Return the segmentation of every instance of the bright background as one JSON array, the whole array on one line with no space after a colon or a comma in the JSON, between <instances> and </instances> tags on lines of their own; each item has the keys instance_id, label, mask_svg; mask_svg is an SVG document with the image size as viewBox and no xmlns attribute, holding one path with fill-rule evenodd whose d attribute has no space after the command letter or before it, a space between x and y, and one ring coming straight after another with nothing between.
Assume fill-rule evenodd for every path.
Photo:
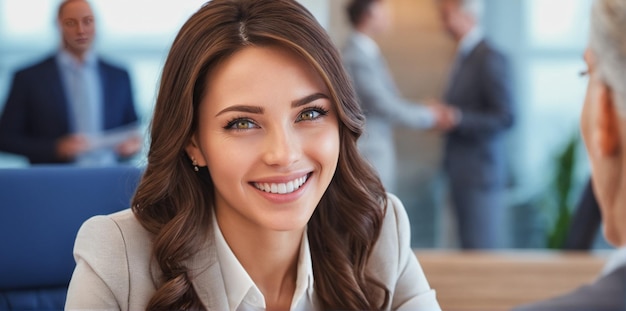
<instances>
[{"instance_id":1,"label":"bright background","mask_svg":"<svg viewBox=\"0 0 626 311\"><path fill-rule=\"evenodd\" d=\"M486 0L484 27L486 36L508 56L512 63L517 122L508 140L512 177L509 193L510 224L512 229L511 246L516 247L530 247L541 245L531 235L536 220L527 220L528 213L517 208L539 198L550 187L557 155L572 136L578 135L578 121L584 95L586 80L577 74L585 68L582 55L587 37L590 0ZM205 1L201 0L91 0L97 19L97 50L108 59L127 68L131 76L138 113L145 127L149 122L162 66L171 43L180 26ZM447 70L454 52L454 46L444 33L432 0L391 0L396 19L394 33L385 38L377 39L402 93L412 99L440 96L447 77ZM398 194L412 217L414 235L413 244L417 247L454 247L455 241L452 226L438 181L441 140L439 135L398 129L396 133L398 150L399 184ZM57 50L59 39L54 18L60 0L0 0L0 112L4 104L13 72ZM349 31L344 10L345 0L301 0L313 13L340 47ZM580 187L590 173L581 144L577 164L575 189ZM23 158L0 153L0 167L27 166Z\"/></svg>"}]
</instances>

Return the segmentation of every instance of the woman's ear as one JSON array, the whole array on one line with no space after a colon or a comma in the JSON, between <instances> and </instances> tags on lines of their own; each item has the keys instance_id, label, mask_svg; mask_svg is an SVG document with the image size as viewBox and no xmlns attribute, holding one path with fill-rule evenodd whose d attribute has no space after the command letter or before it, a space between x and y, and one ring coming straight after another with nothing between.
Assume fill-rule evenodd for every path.
<instances>
[{"instance_id":1,"label":"woman's ear","mask_svg":"<svg viewBox=\"0 0 626 311\"><path fill-rule=\"evenodd\" d=\"M196 134L192 135L188 142L187 147L186 145L185 150L187 154L191 160L196 162L198 166L206 166L206 162L202 152L197 141L197 139Z\"/></svg>"},{"instance_id":2,"label":"woman's ear","mask_svg":"<svg viewBox=\"0 0 626 311\"><path fill-rule=\"evenodd\" d=\"M605 84L599 85L598 101L592 104L598 105L597 110L596 119L594 123L594 140L598 147L601 155L609 157L614 155L618 152L620 145L619 118L613 97L613 92L611 88Z\"/></svg>"}]
</instances>

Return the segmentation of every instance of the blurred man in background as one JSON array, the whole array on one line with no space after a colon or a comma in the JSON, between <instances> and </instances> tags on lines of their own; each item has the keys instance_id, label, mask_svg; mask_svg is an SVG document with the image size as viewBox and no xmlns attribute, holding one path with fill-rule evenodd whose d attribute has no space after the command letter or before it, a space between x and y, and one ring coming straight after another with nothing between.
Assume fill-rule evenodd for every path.
<instances>
[{"instance_id":1,"label":"blurred man in background","mask_svg":"<svg viewBox=\"0 0 626 311\"><path fill-rule=\"evenodd\" d=\"M449 109L451 122L441 128L447 131L444 154L444 169L446 173L452 202L456 216L461 249L489 249L503 246L504 223L506 211L504 194L507 178L507 169L504 133L513 125L513 110L509 71L506 58L485 40L479 25L483 4L481 0L439 0L438 4L442 21L447 31L458 44L457 53L443 101Z\"/></svg>"},{"instance_id":2,"label":"blurred man in background","mask_svg":"<svg viewBox=\"0 0 626 311\"><path fill-rule=\"evenodd\" d=\"M118 160L130 157L140 150L141 140L138 134L134 132L132 126L137 122L129 76L127 72L104 61L96 55L92 48L96 31L96 21L89 3L84 0L64 0L59 7L57 20L61 35L61 46L57 53L36 64L16 72L0 121L0 150L25 156L32 164L47 163L74 163L82 165L114 165ZM114 128L116 133L110 133Z\"/></svg>"},{"instance_id":3,"label":"blurred man in background","mask_svg":"<svg viewBox=\"0 0 626 311\"><path fill-rule=\"evenodd\" d=\"M439 109L411 102L403 97L398 91L390 73L385 60L373 38L387 32L392 24L388 0L351 0L347 7L347 14L354 29L342 52L345 66L353 81L358 98L366 118L365 134L359 140L360 150L377 171L387 191L394 192L396 180L396 159L393 126L400 125L417 129L428 129L440 126L449 121L445 119L449 115L441 113Z\"/></svg>"}]
</instances>

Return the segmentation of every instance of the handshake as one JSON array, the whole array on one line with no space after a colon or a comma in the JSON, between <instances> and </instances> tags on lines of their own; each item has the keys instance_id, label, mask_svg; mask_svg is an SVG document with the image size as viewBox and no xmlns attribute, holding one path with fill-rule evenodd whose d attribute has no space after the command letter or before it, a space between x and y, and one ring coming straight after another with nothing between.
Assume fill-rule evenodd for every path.
<instances>
[{"instance_id":1,"label":"handshake","mask_svg":"<svg viewBox=\"0 0 626 311\"><path fill-rule=\"evenodd\" d=\"M435 99L431 99L426 101L425 102L427 107L431 112L434 115L435 121L433 128L434 129L442 131L449 131L455 128L459 124L461 117L461 113L459 109L455 107L449 105L439 100Z\"/></svg>"}]
</instances>

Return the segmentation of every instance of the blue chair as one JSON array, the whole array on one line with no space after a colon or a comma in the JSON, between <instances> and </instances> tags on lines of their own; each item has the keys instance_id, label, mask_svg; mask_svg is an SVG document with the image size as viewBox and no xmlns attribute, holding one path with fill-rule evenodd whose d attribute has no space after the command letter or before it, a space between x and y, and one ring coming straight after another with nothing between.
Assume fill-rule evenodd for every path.
<instances>
[{"instance_id":1,"label":"blue chair","mask_svg":"<svg viewBox=\"0 0 626 311\"><path fill-rule=\"evenodd\" d=\"M67 290L75 264L72 253L74 241L78 230L82 223L92 216L112 213L128 208L142 172L139 168L128 166L120 166L100 168L84 168L72 166L35 166L30 168L0 169L0 310L62 310L64 307Z\"/></svg>"}]
</instances>

